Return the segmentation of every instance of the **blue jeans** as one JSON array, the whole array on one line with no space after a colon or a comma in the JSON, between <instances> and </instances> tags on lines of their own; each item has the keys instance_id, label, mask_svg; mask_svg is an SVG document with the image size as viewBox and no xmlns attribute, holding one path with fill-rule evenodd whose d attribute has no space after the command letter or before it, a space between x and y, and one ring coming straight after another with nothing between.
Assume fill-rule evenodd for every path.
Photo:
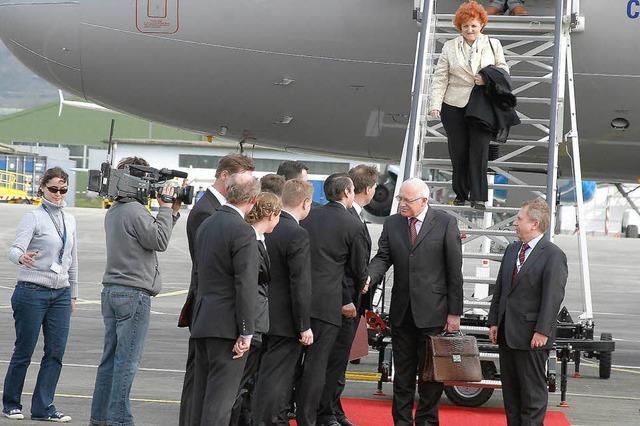
<instances>
[{"instance_id":1,"label":"blue jeans","mask_svg":"<svg viewBox=\"0 0 640 426\"><path fill-rule=\"evenodd\" d=\"M129 399L130 390L142 356L144 343L148 328L150 312L150 295L142 290L130 287L115 285L107 285L102 289L101 300L101 305L105 331L103 355L97 373L92 403L90 424L94 425L127 426L134 424Z\"/></svg>"},{"instance_id":2,"label":"blue jeans","mask_svg":"<svg viewBox=\"0 0 640 426\"><path fill-rule=\"evenodd\" d=\"M42 327L44 338L44 354L42 359L32 400L31 413L33 417L48 417L56 411L53 401L62 366L62 361L66 346L69 329L71 309L71 294L69 288L51 289L31 283L19 281L16 285L11 301L15 323L16 339L14 349L4 382L3 397L3 409L6 413L13 409L22 409L21 396L26 374Z\"/></svg>"}]
</instances>

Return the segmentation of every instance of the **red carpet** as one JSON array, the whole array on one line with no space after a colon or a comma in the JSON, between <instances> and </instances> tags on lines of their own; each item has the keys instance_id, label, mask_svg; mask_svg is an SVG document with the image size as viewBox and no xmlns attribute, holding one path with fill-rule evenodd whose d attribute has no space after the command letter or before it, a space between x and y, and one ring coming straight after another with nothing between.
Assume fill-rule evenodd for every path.
<instances>
[{"instance_id":1,"label":"red carpet","mask_svg":"<svg viewBox=\"0 0 640 426\"><path fill-rule=\"evenodd\" d=\"M506 418L503 409L487 408L469 408L454 406L440 406L440 426L506 426ZM391 400L346 399L342 398L342 403L348 417L359 426L379 426L393 425L391 414ZM554 411L548 411L545 418L544 426L571 426L563 412Z\"/></svg>"}]
</instances>

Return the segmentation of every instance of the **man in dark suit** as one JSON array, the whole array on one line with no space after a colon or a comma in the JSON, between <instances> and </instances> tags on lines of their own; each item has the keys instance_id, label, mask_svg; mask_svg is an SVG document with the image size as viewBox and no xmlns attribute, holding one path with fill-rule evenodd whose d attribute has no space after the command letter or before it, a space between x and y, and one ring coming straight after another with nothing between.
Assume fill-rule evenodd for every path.
<instances>
[{"instance_id":1,"label":"man in dark suit","mask_svg":"<svg viewBox=\"0 0 640 426\"><path fill-rule=\"evenodd\" d=\"M300 161L288 160L284 160L279 166L277 170L277 175L283 176L285 180L297 179L308 180L308 172L309 168L306 164Z\"/></svg>"},{"instance_id":2,"label":"man in dark suit","mask_svg":"<svg viewBox=\"0 0 640 426\"><path fill-rule=\"evenodd\" d=\"M268 174L263 176L260 180L261 184L261 192L269 192L282 197L284 184L285 184L285 177L275 174Z\"/></svg>"},{"instance_id":3,"label":"man in dark suit","mask_svg":"<svg viewBox=\"0 0 640 426\"><path fill-rule=\"evenodd\" d=\"M393 386L393 405L392 412L395 426L408 426L414 424L412 413L416 383L416 374L424 368L427 344L432 336L444 331L453 332L459 330L460 318L463 309L462 260L460 234L455 220L452 216L428 207L429 188L421 179L409 179L403 183L397 197L400 213L390 216L385 220L376 255L368 267L372 286L380 283L390 266L394 265L394 276L390 312L393 352L395 371ZM438 424L438 403L443 390L443 383L423 381L420 376L418 383L419 402L415 415L415 425Z\"/></svg>"},{"instance_id":4,"label":"man in dark suit","mask_svg":"<svg viewBox=\"0 0 640 426\"><path fill-rule=\"evenodd\" d=\"M366 244L362 223L347 210L352 207L354 196L353 181L345 174L335 174L328 177L324 184L324 190L329 203L321 207L312 209L308 217L302 225L308 231L311 243L311 271L312 285L311 326L315 343L306 350L301 377L296 392L296 400L297 404L296 419L299 426L316 425L318 407L324 386L327 363L342 324L342 316L355 316L355 306L343 306L342 291L342 282L348 269L355 280L357 288L361 287L367 279L366 262Z\"/></svg>"},{"instance_id":5,"label":"man in dark suit","mask_svg":"<svg viewBox=\"0 0 640 426\"><path fill-rule=\"evenodd\" d=\"M505 252L494 290L489 314L490 340L499 345L500 366L503 400L509 426L532 425L543 425L548 399L546 376L546 363L555 338L556 320L564 295L568 273L566 256L562 250L543 236L549 226L549 207L543 199L524 201L514 223L519 240L508 246Z\"/></svg>"},{"instance_id":6,"label":"man in dark suit","mask_svg":"<svg viewBox=\"0 0 640 426\"><path fill-rule=\"evenodd\" d=\"M302 345L307 346L313 344L313 334L310 323L311 285L311 261L309 235L306 230L299 225L299 221L305 219L310 212L314 186L300 179L293 179L285 183L282 195L283 208L280 217L280 221L272 233L264 236L271 264L271 279L269 291L269 331L263 340L264 351L259 369L252 409L255 425L288 425L287 406L294 383L295 373L302 350Z\"/></svg>"},{"instance_id":7,"label":"man in dark suit","mask_svg":"<svg viewBox=\"0 0 640 426\"><path fill-rule=\"evenodd\" d=\"M230 154L220 159L217 166L214 182L191 210L187 221L187 236L190 255L193 264L195 257L195 244L197 231L203 221L210 216L226 203L227 184L232 174L243 173L251 174L255 167L252 158L239 154ZM179 426L190 425L189 416L191 411L189 405L192 396L192 392L195 350L194 342L190 339L180 407L179 420ZM187 324L190 323L191 311L195 296L194 291L194 278L195 268L192 266L192 277L185 305L182 309L181 316Z\"/></svg>"},{"instance_id":8,"label":"man in dark suit","mask_svg":"<svg viewBox=\"0 0 640 426\"><path fill-rule=\"evenodd\" d=\"M259 181L248 174L234 174L229 180L227 188L227 203L202 223L197 233L195 249L195 300L191 325L191 335L195 345L195 370L189 424L194 425L229 425L232 408L243 373L246 359L243 355L249 349L255 325L255 312L258 290L258 250L255 231L244 221L244 215L251 210L260 191Z\"/></svg>"},{"instance_id":9,"label":"man in dark suit","mask_svg":"<svg viewBox=\"0 0 640 426\"><path fill-rule=\"evenodd\" d=\"M367 289L363 287L366 283L359 283L352 275L351 271L348 271L343 280L343 307L353 307L357 314L353 316L343 316L341 328L328 361L327 368L326 380L318 413L318 424L330 426L353 426L352 422L347 418L341 405L340 398L345 386L345 375L349 359L350 350L356 333L360 317L364 312L363 299L368 299ZM354 185L354 200L349 212L360 221L364 234L365 240L364 261L368 263L371 253L371 239L363 215L363 207L369 204L374 196L378 178L378 172L375 167L364 165L359 165L349 170L349 175Z\"/></svg>"}]
</instances>

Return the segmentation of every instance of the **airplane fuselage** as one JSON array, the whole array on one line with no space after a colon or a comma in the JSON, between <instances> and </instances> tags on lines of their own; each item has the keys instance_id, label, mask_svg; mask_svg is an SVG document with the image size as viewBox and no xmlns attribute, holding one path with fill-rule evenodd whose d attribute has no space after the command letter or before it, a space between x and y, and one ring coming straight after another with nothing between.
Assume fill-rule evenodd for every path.
<instances>
[{"instance_id":1,"label":"airplane fuselage","mask_svg":"<svg viewBox=\"0 0 640 426\"><path fill-rule=\"evenodd\" d=\"M399 161L410 105L410 92L418 26L412 18L413 0L328 0L301 3L294 0L109 0L42 1L13 0L0 2L0 36L11 51L32 70L55 85L97 104L156 121L213 135L226 132L226 137L285 148L388 161ZM637 119L640 47L633 39L640 27L640 8L634 0L610 2L588 0L581 3L587 29L573 36L575 72L584 177L624 181L635 180L640 141ZM627 130L614 130L610 124L614 118L625 118L631 123Z\"/></svg>"}]
</instances>

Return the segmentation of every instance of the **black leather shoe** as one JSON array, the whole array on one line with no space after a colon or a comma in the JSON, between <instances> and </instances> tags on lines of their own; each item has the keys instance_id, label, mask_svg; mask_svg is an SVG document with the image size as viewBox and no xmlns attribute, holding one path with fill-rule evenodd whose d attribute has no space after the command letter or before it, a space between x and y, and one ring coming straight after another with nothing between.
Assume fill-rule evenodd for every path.
<instances>
[{"instance_id":1,"label":"black leather shoe","mask_svg":"<svg viewBox=\"0 0 640 426\"><path fill-rule=\"evenodd\" d=\"M472 201L471 203L471 207L477 210L483 211L486 210L485 202L483 201Z\"/></svg>"},{"instance_id":2,"label":"black leather shoe","mask_svg":"<svg viewBox=\"0 0 640 426\"><path fill-rule=\"evenodd\" d=\"M453 202L452 204L455 206L464 206L465 204L465 200L461 199L460 199L456 197Z\"/></svg>"},{"instance_id":3,"label":"black leather shoe","mask_svg":"<svg viewBox=\"0 0 640 426\"><path fill-rule=\"evenodd\" d=\"M337 423L342 426L357 426L347 418L345 417L342 418L338 418L337 421Z\"/></svg>"}]
</instances>

